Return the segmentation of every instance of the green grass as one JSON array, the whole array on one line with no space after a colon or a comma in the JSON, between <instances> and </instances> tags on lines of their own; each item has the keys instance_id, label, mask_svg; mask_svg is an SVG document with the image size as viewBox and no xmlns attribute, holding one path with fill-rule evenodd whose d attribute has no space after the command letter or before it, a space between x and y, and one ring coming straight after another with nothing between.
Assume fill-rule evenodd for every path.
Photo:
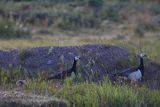
<instances>
[{"instance_id":1,"label":"green grass","mask_svg":"<svg viewBox=\"0 0 160 107\"><path fill-rule=\"evenodd\" d=\"M38 95L45 96L53 96L66 101L68 106L68 107L72 106L79 107L83 106L84 107L91 107L89 106L98 107L104 107L102 106L109 107L159 107L160 103L160 90L152 90L145 87L146 86L137 87L130 85L112 85L110 81L106 78L100 83L95 83L87 81L82 82L73 78L72 77L60 82L56 81L46 81L45 79L47 76L46 72L42 72L40 73L33 76L35 77L30 78L26 78L26 80L25 84L23 88L23 92L25 92L25 97L23 98L24 100L26 96L30 97L29 93L32 92L33 97L34 96ZM10 70L12 70L12 72L1 70L0 73L0 82L1 90L5 90L9 91L12 89L16 88L15 83L18 80L22 78L22 76L18 70L19 69L13 69L10 66ZM62 58L62 62L63 64L63 60ZM61 85L57 84L61 83Z\"/></svg>"},{"instance_id":2,"label":"green grass","mask_svg":"<svg viewBox=\"0 0 160 107\"><path fill-rule=\"evenodd\" d=\"M31 35L28 28L27 27L23 27L25 26L21 23L17 22L15 23L12 19L12 21L8 19L4 19L0 17L0 38L4 39L19 38L29 38Z\"/></svg>"},{"instance_id":3,"label":"green grass","mask_svg":"<svg viewBox=\"0 0 160 107\"><path fill-rule=\"evenodd\" d=\"M131 13L133 9L138 14L138 12L143 13L143 11L144 7L150 16L150 12L156 14L152 14L151 17L153 16L154 17L159 15L159 5L156 1L158 0L151 1L154 3L147 2L144 0L138 1L140 0L136 0L128 2L125 0L111 0L107 1L103 0L62 0L61 1L53 0L54 1L49 0L43 1L44 0L32 1L34 0L28 1L24 1L22 0L18 2L9 1L7 2L3 2L7 0L2 0L4 1L0 1L0 13L1 13L3 17L2 18L10 20L14 20L14 22L19 23L25 27L30 28L29 31L32 31L32 29L39 31L43 30L48 27L53 34L53 30L62 29L60 30L78 31L81 29L94 28L96 29L104 27L100 25L106 24L103 22L108 21L110 21L116 23L123 23L127 21L130 14L127 13ZM148 31L148 29L152 29L156 28L157 29L158 27L156 22L152 24L148 23L143 23L143 19L142 18L142 22L138 20L134 22L138 23L140 24L138 25L146 31ZM137 14L136 16L139 17ZM73 10L72 12L70 11ZM48 18L43 18L46 17Z\"/></svg>"},{"instance_id":4,"label":"green grass","mask_svg":"<svg viewBox=\"0 0 160 107\"><path fill-rule=\"evenodd\" d=\"M91 107L89 106L97 107L101 106L101 107L105 106L106 107L158 107L160 103L160 99L159 99L158 95L160 95L160 91L151 91L148 89L141 87L143 88L136 88L135 86L135 89L127 86L114 86L106 79L100 84L90 83L86 82L82 84L75 84L68 80L65 81L64 86L61 92L60 91L60 96L62 96L69 101L69 105L73 104L73 106L80 107L78 106Z\"/></svg>"},{"instance_id":5,"label":"green grass","mask_svg":"<svg viewBox=\"0 0 160 107\"><path fill-rule=\"evenodd\" d=\"M91 107L89 106L98 107L147 107L159 107L160 103L160 91L158 90L151 90L142 86L143 87L139 87L124 85L112 85L110 81L106 78L100 83L95 83L86 81L82 83L82 82L75 81L75 80L71 78L67 79L64 80L63 85L57 86L57 82L55 81L50 81L48 82L43 79L44 78L46 74L45 73L41 73L34 76L37 78L27 79L26 78L25 88L24 86L23 91L25 91L25 95L24 100L26 96L31 97L28 95L31 91L33 94L33 96L39 95L44 96L53 96L66 101L68 106L68 107L72 106L79 107L83 106L84 107ZM15 85L14 86L15 81L8 79L9 80L13 82L9 83L7 80L7 82L1 81L1 83L4 83L1 88L5 86L5 90L10 90L11 88L14 89ZM8 72L5 76L2 71L1 71L1 79L6 77L8 78L9 77ZM15 73L15 80L19 78Z\"/></svg>"}]
</instances>

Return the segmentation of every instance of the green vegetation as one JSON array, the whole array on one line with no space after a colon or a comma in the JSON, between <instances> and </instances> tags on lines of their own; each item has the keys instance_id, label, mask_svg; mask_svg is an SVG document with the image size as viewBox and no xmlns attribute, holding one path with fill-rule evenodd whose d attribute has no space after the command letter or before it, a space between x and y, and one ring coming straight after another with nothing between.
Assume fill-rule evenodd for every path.
<instances>
[{"instance_id":1,"label":"green vegetation","mask_svg":"<svg viewBox=\"0 0 160 107\"><path fill-rule=\"evenodd\" d=\"M65 81L64 86L62 89L62 92L61 90L60 95L64 96L68 101L69 102L69 106L73 105L74 106L82 106L87 107L91 106L96 107L101 107L105 106L110 107L143 107L141 106L148 107L158 107L160 103L160 99L158 97L160 94L160 92L158 91L154 91L152 92L148 89L141 87L143 88L134 88L136 89L126 86L114 86L106 79L100 84L90 83L86 82L82 84L79 84L75 85L72 81L68 80Z\"/></svg>"},{"instance_id":2,"label":"green vegetation","mask_svg":"<svg viewBox=\"0 0 160 107\"><path fill-rule=\"evenodd\" d=\"M0 38L6 39L13 38L25 38L30 37L30 32L29 34L28 28L22 26L24 25L17 22L16 23L12 21L5 19L0 18Z\"/></svg>"},{"instance_id":3,"label":"green vegetation","mask_svg":"<svg viewBox=\"0 0 160 107\"><path fill-rule=\"evenodd\" d=\"M86 107L90 106L97 107L101 106L114 107L159 107L160 103L160 91L158 90L151 90L144 87L137 87L125 85L112 85L108 79L107 78L100 84L89 82L87 81L82 83L77 81L75 83L73 79L65 79L63 85L57 86L57 83L53 81L45 81L43 78L47 75L44 73L40 73L33 78L31 79L27 78L24 86L24 90L27 92L24 94L28 94L27 91L33 91L33 95L52 96L62 99L66 101L68 106L81 106ZM14 88L15 86L13 80L11 78L7 80L12 81L12 85L11 86L11 82L6 82L3 80L1 86L5 86L7 90L10 88ZM1 79L4 78L2 79L8 78L9 74L4 75L6 72L1 71L1 76L0 74ZM14 79L18 79L20 77L16 76L19 74L15 74L16 78Z\"/></svg>"},{"instance_id":4,"label":"green vegetation","mask_svg":"<svg viewBox=\"0 0 160 107\"><path fill-rule=\"evenodd\" d=\"M37 33L46 33L53 34L57 31L79 31L85 29L106 29L111 26L109 26L108 21L114 24L125 24L129 22L133 22L131 23L124 28L129 29L131 24L137 23L137 26L133 26L133 31L138 32L144 32L149 31L151 32L159 30L158 20L158 16L160 12L160 5L158 0L151 1L152 3L147 0L140 0L142 1L136 0L106 0L108 1L102 0L52 0L38 0L38 2L34 0L2 0L0 3L0 38L14 38L27 37L32 34ZM155 18L154 20L151 19L157 17L157 21ZM144 7L146 11L144 14ZM133 13L134 16L132 16L132 11ZM8 31L10 30L10 32L5 32Z\"/></svg>"}]
</instances>

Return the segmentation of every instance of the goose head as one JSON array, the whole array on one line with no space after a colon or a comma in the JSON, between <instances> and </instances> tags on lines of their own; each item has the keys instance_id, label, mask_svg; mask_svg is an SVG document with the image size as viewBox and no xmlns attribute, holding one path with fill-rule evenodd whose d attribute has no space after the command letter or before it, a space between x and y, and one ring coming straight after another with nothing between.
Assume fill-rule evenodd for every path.
<instances>
[{"instance_id":1,"label":"goose head","mask_svg":"<svg viewBox=\"0 0 160 107\"><path fill-rule=\"evenodd\" d=\"M148 56L144 53L141 53L140 56L142 58L146 57Z\"/></svg>"},{"instance_id":2,"label":"goose head","mask_svg":"<svg viewBox=\"0 0 160 107\"><path fill-rule=\"evenodd\" d=\"M75 56L74 59L76 61L80 59L80 56Z\"/></svg>"}]
</instances>

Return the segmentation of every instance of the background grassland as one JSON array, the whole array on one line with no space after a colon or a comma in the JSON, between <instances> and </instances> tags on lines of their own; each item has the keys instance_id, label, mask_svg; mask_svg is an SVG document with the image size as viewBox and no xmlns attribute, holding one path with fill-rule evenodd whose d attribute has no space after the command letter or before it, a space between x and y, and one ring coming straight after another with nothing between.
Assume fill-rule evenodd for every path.
<instances>
[{"instance_id":1,"label":"background grassland","mask_svg":"<svg viewBox=\"0 0 160 107\"><path fill-rule=\"evenodd\" d=\"M113 31L114 35L117 31L117 35L120 35L120 30L124 34L131 35L135 34L139 36L145 36L146 33L150 32L152 33L159 32L159 25L160 5L158 0L155 0L151 2L143 0L142 1L136 0L122 1L124 0L113 0L115 1L110 0L104 1L106 0L69 0L63 1L65 0L56 1L58 0L49 1L51 0L41 1L36 1L32 0L30 1L26 1L2 0L0 3L0 24L1 38L12 38L31 37L29 36L36 33L40 34L44 34L57 35L57 32L61 34L71 31L75 32L76 30L78 34L85 32L89 33L90 30L95 31L97 30L101 32L106 31L105 33ZM9 31L10 32L6 32L6 30Z\"/></svg>"}]
</instances>

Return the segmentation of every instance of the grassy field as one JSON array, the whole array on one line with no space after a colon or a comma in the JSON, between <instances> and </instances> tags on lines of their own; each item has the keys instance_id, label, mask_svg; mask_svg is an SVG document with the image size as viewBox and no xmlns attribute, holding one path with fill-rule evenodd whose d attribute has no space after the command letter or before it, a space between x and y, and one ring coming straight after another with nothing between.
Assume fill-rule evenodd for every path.
<instances>
[{"instance_id":1,"label":"grassy field","mask_svg":"<svg viewBox=\"0 0 160 107\"><path fill-rule=\"evenodd\" d=\"M149 89L144 86L140 87L136 87L128 85L112 85L107 79L100 84L85 81L87 82L82 83L77 80L73 77L65 80L64 83L59 81L54 81L48 82L44 81L45 75L40 73L35 79L26 79L26 85L20 88L19 93L20 98L27 99L28 97L35 101L35 98L32 96L43 96L42 101L49 97L53 96L62 100L65 100L68 106L83 106L88 107L92 106L97 107L99 106L104 107L102 106L112 107L159 107L160 103L159 96L160 96L160 92L158 89L154 90ZM36 39L36 37L31 39L19 39L1 40L0 45L2 50L8 50L18 48L24 48L42 46L67 46L87 44L96 44L117 45L129 49L131 53L136 53L145 52L149 57L152 60L159 62L160 54L160 46L159 37L136 38L118 37L109 38L105 36L90 36L84 37L86 36L76 37L64 36L60 37L54 36L49 36L43 37L37 36L41 38ZM20 79L19 74L15 72L15 80L5 80L6 75L1 75L2 82L1 86L1 90L5 91L16 97L14 93L15 93L17 88L15 85L16 80ZM10 92L10 89L14 89L14 91Z\"/></svg>"},{"instance_id":2,"label":"grassy field","mask_svg":"<svg viewBox=\"0 0 160 107\"><path fill-rule=\"evenodd\" d=\"M49 0L44 1L40 0L38 3L33 0L28 1L24 0L11 0L7 1L3 0L0 3L0 50L8 51L12 49L22 49L31 47L50 46L74 46L86 44L96 44L115 45L126 48L133 54L138 54L142 52L146 53L149 59L160 64L160 26L159 22L160 10L159 1L155 0L151 2L147 0L131 0L128 2L121 0L115 0L107 2L104 0L66 0L59 0L61 1L53 0L52 2ZM37 102L36 97L41 102L50 101L55 100L65 102L68 106L79 107L129 107L160 107L160 89L150 89L145 86L136 87L131 84L127 85L112 85L110 81L107 78L99 84L88 81L81 82L73 76L63 81L52 81L48 82L44 80L46 74L37 74L35 79L26 78L25 86L21 87L16 87L15 84L20 77L20 73L15 70L13 80L8 79L10 74L0 70L0 96L4 96L8 98L12 97L14 99L19 98L23 101L27 99ZM75 10L72 13L71 10Z\"/></svg>"}]
</instances>

